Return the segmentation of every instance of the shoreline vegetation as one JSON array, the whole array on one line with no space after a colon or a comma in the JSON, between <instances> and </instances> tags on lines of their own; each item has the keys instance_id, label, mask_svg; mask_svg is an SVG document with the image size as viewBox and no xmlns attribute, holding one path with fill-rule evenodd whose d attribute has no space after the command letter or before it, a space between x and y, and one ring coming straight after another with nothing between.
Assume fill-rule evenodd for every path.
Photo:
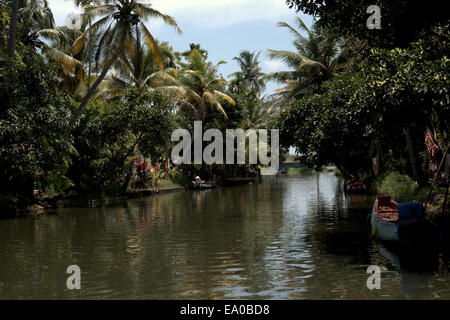
<instances>
[{"instance_id":1,"label":"shoreline vegetation","mask_svg":"<svg viewBox=\"0 0 450 320\"><path fill-rule=\"evenodd\" d=\"M281 21L277 25L292 36L293 51L267 49L268 58L283 62L286 68L265 74L261 66L261 53L242 49L233 59L240 69L225 78L218 68L227 61L211 61L207 48L193 42L181 53L146 27L147 22L158 19L181 35L182 31L174 18L139 0L74 0L82 14L70 16L65 25L57 26L48 1L0 0L0 179L0 215L25 211L36 205L38 211L63 199L114 199L118 196L177 190L199 176L205 181L259 177L259 165L198 165L170 166L171 135L178 127L194 133L194 121L202 121L203 130L216 129L223 134L228 129L278 129L280 134L280 163L290 158L323 171L336 171L343 179L362 182L370 192L389 195L395 200L427 202L427 214L447 231L450 204L444 205L450 179L450 161L445 161L450 140L449 18L437 3L423 8L421 1L413 0L396 4L389 0L379 0L382 18L382 29L367 29L367 11L350 1L324 5L323 1L287 0L286 4L294 10L316 17L309 26L297 16L293 24ZM273 94L266 94L265 87L270 80L280 85ZM293 147L297 156L288 154Z\"/></svg>"}]
</instances>

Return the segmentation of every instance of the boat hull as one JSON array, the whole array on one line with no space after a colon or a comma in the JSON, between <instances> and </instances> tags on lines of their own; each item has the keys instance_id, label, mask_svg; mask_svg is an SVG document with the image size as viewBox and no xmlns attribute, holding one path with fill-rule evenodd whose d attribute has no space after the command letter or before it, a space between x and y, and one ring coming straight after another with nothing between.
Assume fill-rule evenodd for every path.
<instances>
[{"instance_id":1,"label":"boat hull","mask_svg":"<svg viewBox=\"0 0 450 320\"><path fill-rule=\"evenodd\" d=\"M423 217L423 211L422 204L414 203L399 203L399 219L395 221L382 221L375 215L376 205L376 201L372 210L371 218L372 234L379 239L384 241L397 242L403 246L416 248L423 247L427 247L434 244L437 238L437 232L433 223Z\"/></svg>"},{"instance_id":2,"label":"boat hull","mask_svg":"<svg viewBox=\"0 0 450 320\"><path fill-rule=\"evenodd\" d=\"M362 194L367 192L365 185L361 183L355 182L357 183L353 183L345 182L344 185L344 189L346 193L349 193Z\"/></svg>"},{"instance_id":3,"label":"boat hull","mask_svg":"<svg viewBox=\"0 0 450 320\"><path fill-rule=\"evenodd\" d=\"M371 222L372 230L372 234L376 236L378 239L386 241L392 241L399 242L400 240L398 230L398 225L397 223L380 221L375 215L373 210L372 209Z\"/></svg>"},{"instance_id":4,"label":"boat hull","mask_svg":"<svg viewBox=\"0 0 450 320\"><path fill-rule=\"evenodd\" d=\"M215 188L215 186L214 184L206 183L202 183L200 184L192 184L188 187L191 189L197 190L204 189L208 189Z\"/></svg>"}]
</instances>

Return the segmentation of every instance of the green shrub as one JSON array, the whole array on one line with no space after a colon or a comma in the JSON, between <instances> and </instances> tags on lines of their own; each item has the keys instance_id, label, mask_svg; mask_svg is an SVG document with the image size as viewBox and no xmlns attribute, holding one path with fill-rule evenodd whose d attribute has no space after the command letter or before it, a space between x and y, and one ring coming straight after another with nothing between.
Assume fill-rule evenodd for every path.
<instances>
[{"instance_id":1,"label":"green shrub","mask_svg":"<svg viewBox=\"0 0 450 320\"><path fill-rule=\"evenodd\" d=\"M418 187L417 183L410 178L406 175L403 175L397 172L390 172L382 179L377 188L378 193L391 196L394 200L399 201L409 201L416 200L417 196Z\"/></svg>"}]
</instances>

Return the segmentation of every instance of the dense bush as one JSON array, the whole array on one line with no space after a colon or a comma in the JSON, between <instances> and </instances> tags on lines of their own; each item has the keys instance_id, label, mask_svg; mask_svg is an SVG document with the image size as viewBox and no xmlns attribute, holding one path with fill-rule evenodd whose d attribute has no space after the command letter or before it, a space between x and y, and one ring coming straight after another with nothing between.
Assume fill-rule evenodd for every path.
<instances>
[{"instance_id":1,"label":"dense bush","mask_svg":"<svg viewBox=\"0 0 450 320\"><path fill-rule=\"evenodd\" d=\"M427 128L434 128L442 147L448 143L450 121L449 70L449 60L446 54L449 48L449 34L440 29L430 33L430 37L413 44L408 49L373 49L369 57L359 65L359 72L342 73L322 85L322 93L297 100L293 107L282 113L277 125L281 131L281 143L285 146L294 146L317 166L334 163L342 172L357 176L371 171L372 159L376 153L376 143L383 154L385 169L398 170L410 174L419 181L422 161L420 154L424 149L424 133Z\"/></svg>"},{"instance_id":2,"label":"dense bush","mask_svg":"<svg viewBox=\"0 0 450 320\"><path fill-rule=\"evenodd\" d=\"M76 139L74 144L79 154L73 158L73 165L70 170L70 176L74 183L74 189L80 196L104 193L117 193L126 190L130 180L134 159L138 156L149 157L154 160L161 156L165 156L170 147L170 138L174 126L173 103L166 97L157 91L140 94L136 89L129 89L119 101L106 106L99 102L88 109L74 133Z\"/></svg>"},{"instance_id":3,"label":"dense bush","mask_svg":"<svg viewBox=\"0 0 450 320\"><path fill-rule=\"evenodd\" d=\"M386 175L381 181L377 189L378 193L391 196L394 200L399 201L407 201L414 200L418 187L417 183L412 180L411 178L406 175L403 175L397 172L391 172Z\"/></svg>"},{"instance_id":4,"label":"dense bush","mask_svg":"<svg viewBox=\"0 0 450 320\"><path fill-rule=\"evenodd\" d=\"M70 118L70 98L58 90L57 81L52 66L45 63L42 58L31 51L25 51L21 59L13 60L7 58L3 55L0 56L0 99L2 103L0 111L0 178L2 182L0 186L0 194L5 198L9 198L10 205L20 204L23 208L34 201L33 190L38 184L41 189L63 190L70 185L65 173L70 164L68 154L73 151L70 140L65 133Z\"/></svg>"}]
</instances>

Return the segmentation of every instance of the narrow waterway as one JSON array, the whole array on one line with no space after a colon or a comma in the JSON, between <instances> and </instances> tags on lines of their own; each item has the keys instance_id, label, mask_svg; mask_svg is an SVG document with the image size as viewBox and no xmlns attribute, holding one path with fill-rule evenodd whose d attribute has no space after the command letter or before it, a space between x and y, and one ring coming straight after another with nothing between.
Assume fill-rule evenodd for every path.
<instances>
[{"instance_id":1,"label":"narrow waterway","mask_svg":"<svg viewBox=\"0 0 450 320\"><path fill-rule=\"evenodd\" d=\"M117 203L104 208L71 208L58 210L56 214L34 218L0 220L0 299L270 299L450 299L450 275L445 267L423 272L412 272L403 269L398 253L369 238L370 229L367 219L374 196L349 195L343 194L341 182L333 173L306 173L291 176L269 177L249 185L215 189L172 193ZM81 269L81 290L68 290L66 269L69 265L78 265ZM366 287L368 265L381 266L381 289L371 291Z\"/></svg>"}]
</instances>

